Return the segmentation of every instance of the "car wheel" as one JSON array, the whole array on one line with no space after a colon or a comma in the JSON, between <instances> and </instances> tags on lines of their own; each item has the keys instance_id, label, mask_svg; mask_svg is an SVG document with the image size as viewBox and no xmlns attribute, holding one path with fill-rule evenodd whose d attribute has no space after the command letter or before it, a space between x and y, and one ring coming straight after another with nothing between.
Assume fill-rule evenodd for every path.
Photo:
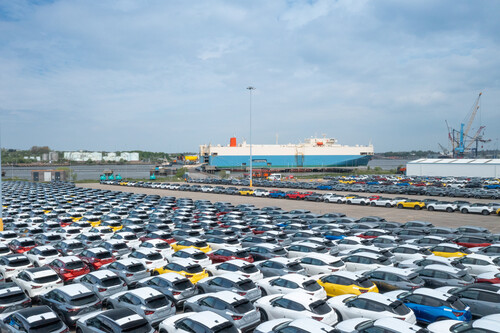
<instances>
[{"instance_id":1,"label":"car wheel","mask_svg":"<svg viewBox=\"0 0 500 333\"><path fill-rule=\"evenodd\" d=\"M159 274L159 272L155 270L155 271L152 272L152 276L158 276Z\"/></svg>"},{"instance_id":2,"label":"car wheel","mask_svg":"<svg viewBox=\"0 0 500 333\"><path fill-rule=\"evenodd\" d=\"M80 328L76 328L76 333L83 333L81 329Z\"/></svg>"},{"instance_id":3,"label":"car wheel","mask_svg":"<svg viewBox=\"0 0 500 333\"><path fill-rule=\"evenodd\" d=\"M269 319L269 317L265 311L261 310L260 309L261 322L267 322Z\"/></svg>"},{"instance_id":4,"label":"car wheel","mask_svg":"<svg viewBox=\"0 0 500 333\"><path fill-rule=\"evenodd\" d=\"M337 322L339 322L343 321L343 317L342 316L338 310L334 309L335 312L337 316Z\"/></svg>"},{"instance_id":5,"label":"car wheel","mask_svg":"<svg viewBox=\"0 0 500 333\"><path fill-rule=\"evenodd\" d=\"M185 308L184 309L184 313L191 312L193 312L193 310L189 307Z\"/></svg>"},{"instance_id":6,"label":"car wheel","mask_svg":"<svg viewBox=\"0 0 500 333\"><path fill-rule=\"evenodd\" d=\"M325 202L328 203L330 202L329 199L325 199Z\"/></svg>"},{"instance_id":7,"label":"car wheel","mask_svg":"<svg viewBox=\"0 0 500 333\"><path fill-rule=\"evenodd\" d=\"M397 207L399 209L401 209L405 207L401 204L398 204Z\"/></svg>"},{"instance_id":8,"label":"car wheel","mask_svg":"<svg viewBox=\"0 0 500 333\"><path fill-rule=\"evenodd\" d=\"M446 208L446 211L450 213L452 213L454 211L451 207L447 207L449 208Z\"/></svg>"},{"instance_id":9,"label":"car wheel","mask_svg":"<svg viewBox=\"0 0 500 333\"><path fill-rule=\"evenodd\" d=\"M422 207L418 205L415 205L414 209L416 210L420 210Z\"/></svg>"},{"instance_id":10,"label":"car wheel","mask_svg":"<svg viewBox=\"0 0 500 333\"><path fill-rule=\"evenodd\" d=\"M110 310L110 309L114 309L114 307L112 303L108 302L107 303L106 308Z\"/></svg>"},{"instance_id":11,"label":"car wheel","mask_svg":"<svg viewBox=\"0 0 500 333\"><path fill-rule=\"evenodd\" d=\"M205 294L206 293L204 289L202 287L198 287L198 292L202 294Z\"/></svg>"},{"instance_id":12,"label":"car wheel","mask_svg":"<svg viewBox=\"0 0 500 333\"><path fill-rule=\"evenodd\" d=\"M318 198L314 201L319 202L320 202L320 199Z\"/></svg>"},{"instance_id":13,"label":"car wheel","mask_svg":"<svg viewBox=\"0 0 500 333\"><path fill-rule=\"evenodd\" d=\"M482 213L482 215L488 215L491 213L489 211L485 210L483 210Z\"/></svg>"},{"instance_id":14,"label":"car wheel","mask_svg":"<svg viewBox=\"0 0 500 333\"><path fill-rule=\"evenodd\" d=\"M373 208L374 206L375 208L376 204L375 202L371 202L370 204Z\"/></svg>"},{"instance_id":15,"label":"car wheel","mask_svg":"<svg viewBox=\"0 0 500 333\"><path fill-rule=\"evenodd\" d=\"M461 213L466 214L468 213L468 210L465 208L461 210Z\"/></svg>"},{"instance_id":16,"label":"car wheel","mask_svg":"<svg viewBox=\"0 0 500 333\"><path fill-rule=\"evenodd\" d=\"M264 297L268 295L268 294L265 289L261 289L261 297Z\"/></svg>"},{"instance_id":17,"label":"car wheel","mask_svg":"<svg viewBox=\"0 0 500 333\"><path fill-rule=\"evenodd\" d=\"M342 200L338 199L340 200L337 200L337 203L340 204L342 203Z\"/></svg>"},{"instance_id":18,"label":"car wheel","mask_svg":"<svg viewBox=\"0 0 500 333\"><path fill-rule=\"evenodd\" d=\"M351 204L351 201L349 200L345 203L350 204Z\"/></svg>"},{"instance_id":19,"label":"car wheel","mask_svg":"<svg viewBox=\"0 0 500 333\"><path fill-rule=\"evenodd\" d=\"M426 209L429 211L434 211L434 207L431 206Z\"/></svg>"},{"instance_id":20,"label":"car wheel","mask_svg":"<svg viewBox=\"0 0 500 333\"><path fill-rule=\"evenodd\" d=\"M390 203L386 203L385 206L387 208L391 208L391 204Z\"/></svg>"},{"instance_id":21,"label":"car wheel","mask_svg":"<svg viewBox=\"0 0 500 333\"><path fill-rule=\"evenodd\" d=\"M209 271L207 271L208 276L211 277L214 275Z\"/></svg>"}]
</instances>

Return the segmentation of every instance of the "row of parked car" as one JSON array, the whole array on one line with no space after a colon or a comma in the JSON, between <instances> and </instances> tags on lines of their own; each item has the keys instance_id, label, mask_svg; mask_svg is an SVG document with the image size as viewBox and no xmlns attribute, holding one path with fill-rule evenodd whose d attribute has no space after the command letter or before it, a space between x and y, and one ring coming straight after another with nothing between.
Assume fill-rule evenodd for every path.
<instances>
[{"instance_id":1,"label":"row of parked car","mask_svg":"<svg viewBox=\"0 0 500 333\"><path fill-rule=\"evenodd\" d=\"M184 191L223 194L272 198L277 199L304 200L307 201L357 205L390 208L394 207L401 208L408 208L417 210L426 209L429 211L439 211L451 213L456 212L486 215L495 214L500 216L500 202L494 202L487 203L479 202L471 202L463 200L446 201L431 198L421 199L412 199L404 197L385 197L376 194L368 196L364 196L356 193L346 195L333 193L320 193L311 191L301 192L295 190L285 191L277 189L270 190L263 188L239 188L231 186L219 186L173 183L132 183L125 181L105 181L104 184L151 188Z\"/></svg>"},{"instance_id":2,"label":"row of parked car","mask_svg":"<svg viewBox=\"0 0 500 333\"><path fill-rule=\"evenodd\" d=\"M273 205L259 209L250 204L234 205L230 203L80 188L66 183L36 184L24 182L7 182L3 184L4 230L0 234L0 331L5 332L68 332L71 327L78 332L288 332L495 332L500 319L500 236L478 226L465 226L455 229L435 226L425 221L389 222L375 216L354 219L336 212L319 215L305 210L285 211Z\"/></svg>"}]
</instances>

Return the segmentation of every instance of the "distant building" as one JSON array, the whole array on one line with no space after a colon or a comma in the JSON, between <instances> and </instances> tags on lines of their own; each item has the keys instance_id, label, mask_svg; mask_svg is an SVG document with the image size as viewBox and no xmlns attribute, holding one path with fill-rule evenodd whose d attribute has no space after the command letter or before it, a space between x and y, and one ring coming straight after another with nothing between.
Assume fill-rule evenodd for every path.
<instances>
[{"instance_id":1,"label":"distant building","mask_svg":"<svg viewBox=\"0 0 500 333\"><path fill-rule=\"evenodd\" d=\"M49 160L55 162L57 162L59 158L59 156L58 152L49 152Z\"/></svg>"},{"instance_id":2,"label":"distant building","mask_svg":"<svg viewBox=\"0 0 500 333\"><path fill-rule=\"evenodd\" d=\"M129 161L139 161L139 153L129 152L124 152L118 153L112 152L108 153L94 152L88 152L78 151L76 152L64 152L64 159L77 162L85 162L89 160L96 162L106 161L107 162L119 162L120 160Z\"/></svg>"}]
</instances>

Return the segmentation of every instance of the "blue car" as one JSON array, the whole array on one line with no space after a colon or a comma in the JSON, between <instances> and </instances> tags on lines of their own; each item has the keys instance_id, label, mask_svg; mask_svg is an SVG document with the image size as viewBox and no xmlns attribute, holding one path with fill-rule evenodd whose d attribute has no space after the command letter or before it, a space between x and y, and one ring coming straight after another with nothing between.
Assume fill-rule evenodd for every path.
<instances>
[{"instance_id":1,"label":"blue car","mask_svg":"<svg viewBox=\"0 0 500 333\"><path fill-rule=\"evenodd\" d=\"M285 198L285 192L279 191L270 191L269 193L269 197L272 198Z\"/></svg>"},{"instance_id":2,"label":"blue car","mask_svg":"<svg viewBox=\"0 0 500 333\"><path fill-rule=\"evenodd\" d=\"M332 190L332 186L330 185L320 185L316 187L316 189L321 190Z\"/></svg>"},{"instance_id":3,"label":"blue car","mask_svg":"<svg viewBox=\"0 0 500 333\"><path fill-rule=\"evenodd\" d=\"M344 231L340 230L329 230L325 232L324 231L323 235L326 239L331 240L340 240L345 238L346 236Z\"/></svg>"},{"instance_id":4,"label":"blue car","mask_svg":"<svg viewBox=\"0 0 500 333\"><path fill-rule=\"evenodd\" d=\"M426 288L419 288L415 290L407 292L402 292L399 290L387 293L385 293L386 296L396 298L404 302L406 306L414 311L418 322L427 324L442 320L447 320L470 321L472 317L469 306L466 306L458 297L432 289Z\"/></svg>"}]
</instances>

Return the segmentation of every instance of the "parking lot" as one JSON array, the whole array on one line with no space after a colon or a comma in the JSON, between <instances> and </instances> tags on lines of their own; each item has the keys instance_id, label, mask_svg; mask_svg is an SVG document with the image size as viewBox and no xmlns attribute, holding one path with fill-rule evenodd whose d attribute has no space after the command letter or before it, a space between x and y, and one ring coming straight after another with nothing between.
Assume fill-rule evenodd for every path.
<instances>
[{"instance_id":1,"label":"parking lot","mask_svg":"<svg viewBox=\"0 0 500 333\"><path fill-rule=\"evenodd\" d=\"M455 213L451 214L444 212L431 212L423 210L390 209L379 207L356 206L352 205L338 204L319 202L297 201L241 196L231 196L219 194L194 192L184 192L159 189L141 188L117 186L98 184L78 184L79 187L112 190L117 190L135 193L156 194L163 196L189 197L195 200L200 199L206 199L213 202L220 201L226 201L235 204L250 203L258 207L263 207L273 205L278 206L285 210L300 209L306 209L319 214L323 214L329 212L341 212L351 217L359 218L373 215L382 217L389 221L404 222L414 220L427 221L432 223L437 226L450 227L457 227L465 225L472 225L488 228L491 232L496 233L500 232L500 217L495 215L485 216L474 214L465 214ZM488 202L488 200L480 199L473 199L474 202Z\"/></svg>"}]
</instances>

